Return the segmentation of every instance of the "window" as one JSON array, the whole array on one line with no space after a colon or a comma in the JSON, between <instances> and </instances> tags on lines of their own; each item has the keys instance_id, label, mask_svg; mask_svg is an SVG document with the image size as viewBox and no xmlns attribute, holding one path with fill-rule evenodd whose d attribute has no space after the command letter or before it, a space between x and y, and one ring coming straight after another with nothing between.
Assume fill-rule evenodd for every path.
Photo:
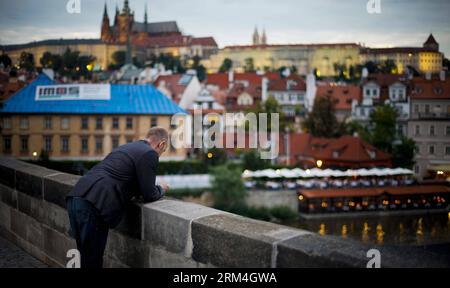
<instances>
[{"instance_id":1,"label":"window","mask_svg":"<svg viewBox=\"0 0 450 288\"><path fill-rule=\"evenodd\" d=\"M88 153L88 137L82 137L81 140L81 152L84 153Z\"/></svg>"},{"instance_id":2,"label":"window","mask_svg":"<svg viewBox=\"0 0 450 288\"><path fill-rule=\"evenodd\" d=\"M64 130L68 130L70 126L70 119L68 117L65 117L61 118L61 129Z\"/></svg>"},{"instance_id":3,"label":"window","mask_svg":"<svg viewBox=\"0 0 450 288\"><path fill-rule=\"evenodd\" d=\"M119 147L119 138L118 136L114 136L113 138L112 136L112 149L114 149L118 147Z\"/></svg>"},{"instance_id":4,"label":"window","mask_svg":"<svg viewBox=\"0 0 450 288\"><path fill-rule=\"evenodd\" d=\"M87 130L88 128L88 119L89 121L88 117L82 117L81 120L81 129L83 130Z\"/></svg>"},{"instance_id":5,"label":"window","mask_svg":"<svg viewBox=\"0 0 450 288\"><path fill-rule=\"evenodd\" d=\"M28 118L23 117L25 118L20 118L20 129L24 129L25 130L29 128L29 123Z\"/></svg>"},{"instance_id":6,"label":"window","mask_svg":"<svg viewBox=\"0 0 450 288\"><path fill-rule=\"evenodd\" d=\"M419 106L420 105L416 104L414 106L414 111L415 113L419 113Z\"/></svg>"},{"instance_id":7,"label":"window","mask_svg":"<svg viewBox=\"0 0 450 288\"><path fill-rule=\"evenodd\" d=\"M415 165L414 171L415 169L415 174L420 174L420 165Z\"/></svg>"},{"instance_id":8,"label":"window","mask_svg":"<svg viewBox=\"0 0 450 288\"><path fill-rule=\"evenodd\" d=\"M431 105L427 104L425 106L425 113L428 114L430 113L430 106Z\"/></svg>"},{"instance_id":9,"label":"window","mask_svg":"<svg viewBox=\"0 0 450 288\"><path fill-rule=\"evenodd\" d=\"M131 117L127 117L126 120L126 129L133 129L133 118Z\"/></svg>"},{"instance_id":10,"label":"window","mask_svg":"<svg viewBox=\"0 0 450 288\"><path fill-rule=\"evenodd\" d=\"M21 150L19 151L24 152L28 152L28 136L20 136L20 140L21 146L20 145Z\"/></svg>"},{"instance_id":11,"label":"window","mask_svg":"<svg viewBox=\"0 0 450 288\"><path fill-rule=\"evenodd\" d=\"M47 152L51 152L52 150L52 136L44 136L44 151Z\"/></svg>"},{"instance_id":12,"label":"window","mask_svg":"<svg viewBox=\"0 0 450 288\"><path fill-rule=\"evenodd\" d=\"M446 146L445 150L445 154L448 155L450 155L450 146Z\"/></svg>"},{"instance_id":13,"label":"window","mask_svg":"<svg viewBox=\"0 0 450 288\"><path fill-rule=\"evenodd\" d=\"M44 119L44 129L52 129L52 118L50 116L46 116Z\"/></svg>"},{"instance_id":14,"label":"window","mask_svg":"<svg viewBox=\"0 0 450 288\"><path fill-rule=\"evenodd\" d=\"M99 136L95 137L95 149L96 153L101 153L103 149L103 137Z\"/></svg>"},{"instance_id":15,"label":"window","mask_svg":"<svg viewBox=\"0 0 450 288\"><path fill-rule=\"evenodd\" d=\"M416 136L420 135L420 127L421 126L417 125L415 127L415 134Z\"/></svg>"},{"instance_id":16,"label":"window","mask_svg":"<svg viewBox=\"0 0 450 288\"><path fill-rule=\"evenodd\" d=\"M12 127L11 118L9 117L5 117L7 118L3 118L3 128L6 129L11 129Z\"/></svg>"},{"instance_id":17,"label":"window","mask_svg":"<svg viewBox=\"0 0 450 288\"><path fill-rule=\"evenodd\" d=\"M377 96L377 89L373 89L372 91L372 95L375 96Z\"/></svg>"},{"instance_id":18,"label":"window","mask_svg":"<svg viewBox=\"0 0 450 288\"><path fill-rule=\"evenodd\" d=\"M119 117L113 117L112 120L112 129L119 129Z\"/></svg>"},{"instance_id":19,"label":"window","mask_svg":"<svg viewBox=\"0 0 450 288\"><path fill-rule=\"evenodd\" d=\"M68 153L69 151L69 136L62 136L61 139L61 152L64 153Z\"/></svg>"},{"instance_id":20,"label":"window","mask_svg":"<svg viewBox=\"0 0 450 288\"><path fill-rule=\"evenodd\" d=\"M370 89L366 89L365 91L365 95L368 96L370 96Z\"/></svg>"},{"instance_id":21,"label":"window","mask_svg":"<svg viewBox=\"0 0 450 288\"><path fill-rule=\"evenodd\" d=\"M3 149L4 153L10 153L11 151L11 136L3 136Z\"/></svg>"},{"instance_id":22,"label":"window","mask_svg":"<svg viewBox=\"0 0 450 288\"><path fill-rule=\"evenodd\" d=\"M133 138L131 137L127 137L126 140L127 145L128 143L132 143L133 142Z\"/></svg>"},{"instance_id":23,"label":"window","mask_svg":"<svg viewBox=\"0 0 450 288\"><path fill-rule=\"evenodd\" d=\"M450 136L450 126L446 126L446 136Z\"/></svg>"},{"instance_id":24,"label":"window","mask_svg":"<svg viewBox=\"0 0 450 288\"><path fill-rule=\"evenodd\" d=\"M430 128L430 134L429 132L430 136L434 136L435 134L435 129L434 125L431 125Z\"/></svg>"},{"instance_id":25,"label":"window","mask_svg":"<svg viewBox=\"0 0 450 288\"><path fill-rule=\"evenodd\" d=\"M430 145L429 148L429 153L430 155L434 155L435 151L435 149L434 145Z\"/></svg>"},{"instance_id":26,"label":"window","mask_svg":"<svg viewBox=\"0 0 450 288\"><path fill-rule=\"evenodd\" d=\"M156 117L152 117L151 119L151 123L150 125L151 127L155 127L158 126L158 118Z\"/></svg>"},{"instance_id":27,"label":"window","mask_svg":"<svg viewBox=\"0 0 450 288\"><path fill-rule=\"evenodd\" d=\"M97 117L96 120L96 129L98 130L102 130L103 128L103 118L101 117Z\"/></svg>"}]
</instances>

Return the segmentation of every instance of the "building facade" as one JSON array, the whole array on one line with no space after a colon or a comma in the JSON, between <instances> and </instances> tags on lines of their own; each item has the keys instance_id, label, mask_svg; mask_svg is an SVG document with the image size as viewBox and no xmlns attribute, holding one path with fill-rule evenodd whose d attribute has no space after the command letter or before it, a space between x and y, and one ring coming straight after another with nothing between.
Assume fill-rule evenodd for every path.
<instances>
[{"instance_id":1,"label":"building facade","mask_svg":"<svg viewBox=\"0 0 450 288\"><path fill-rule=\"evenodd\" d=\"M430 35L422 47L405 47L383 48L365 48L361 49L361 63L365 63L371 61L377 63L381 63L391 59L397 66L397 71L392 71L401 74L405 72L408 66L412 67L420 73L439 73L442 69L443 57L444 59L443 53L439 52L439 45L432 34Z\"/></svg>"},{"instance_id":2,"label":"building facade","mask_svg":"<svg viewBox=\"0 0 450 288\"><path fill-rule=\"evenodd\" d=\"M171 115L178 113L185 113L184 111L150 85L111 85L110 100L104 100L64 100L60 99L40 101L36 97L36 90L41 86L52 88L55 83L45 76L41 74L37 79L5 102L3 107L0 111L1 123L1 133L0 150L1 154L27 159L37 159L44 150L52 160L101 160L115 148L121 145L144 138L149 129L156 126L166 128L170 133L175 128L170 125ZM175 149L171 144L166 153L162 155L161 160L184 160L187 152L183 149ZM55 89L65 88L58 84Z\"/></svg>"},{"instance_id":3,"label":"building facade","mask_svg":"<svg viewBox=\"0 0 450 288\"><path fill-rule=\"evenodd\" d=\"M417 146L416 161L414 169L417 176L422 179L430 176L432 177L440 175L445 178L450 176L450 81L446 78L444 73L441 73L441 77L429 79L419 78L413 80L412 85L411 108L411 116L408 125L408 136L414 140Z\"/></svg>"},{"instance_id":4,"label":"building facade","mask_svg":"<svg viewBox=\"0 0 450 288\"><path fill-rule=\"evenodd\" d=\"M233 62L233 68L235 72L244 72L247 59L253 59L254 68L257 70L278 69L282 67L296 68L299 75L306 75L316 69L318 76L335 76L337 73L334 68L334 63L344 65L347 67L354 66L360 63L360 45L353 43L342 43L340 44L305 44L283 45L271 45L263 44L243 46L229 46L220 50L217 55L212 55L209 60L203 61L210 73L217 72L225 59L231 59Z\"/></svg>"}]
</instances>

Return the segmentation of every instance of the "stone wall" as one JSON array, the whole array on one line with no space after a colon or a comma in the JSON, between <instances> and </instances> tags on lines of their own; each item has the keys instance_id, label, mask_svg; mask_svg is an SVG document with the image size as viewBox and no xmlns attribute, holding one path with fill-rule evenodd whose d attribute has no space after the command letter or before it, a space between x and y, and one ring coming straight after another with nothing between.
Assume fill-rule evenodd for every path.
<instances>
[{"instance_id":1,"label":"stone wall","mask_svg":"<svg viewBox=\"0 0 450 288\"><path fill-rule=\"evenodd\" d=\"M365 254L371 248L360 243L317 234L270 223L254 220L198 205L166 198L154 203L147 204L133 203L129 205L126 215L118 228L110 231L105 257L105 267L366 267L368 259ZM64 267L67 261L66 254L69 249L76 248L75 242L69 235L69 222L64 198L80 177L44 168L19 161L0 157L0 234L50 266ZM426 254L401 253L395 249L379 247L382 257L382 267L399 267L448 266L448 260Z\"/></svg>"}]
</instances>

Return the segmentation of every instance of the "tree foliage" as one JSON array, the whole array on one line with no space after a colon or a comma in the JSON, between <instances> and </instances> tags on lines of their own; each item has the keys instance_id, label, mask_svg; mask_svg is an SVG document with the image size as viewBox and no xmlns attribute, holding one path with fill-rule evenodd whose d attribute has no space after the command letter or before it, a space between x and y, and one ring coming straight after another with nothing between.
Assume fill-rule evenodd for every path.
<instances>
[{"instance_id":1,"label":"tree foliage","mask_svg":"<svg viewBox=\"0 0 450 288\"><path fill-rule=\"evenodd\" d=\"M212 178L212 189L211 189L214 200L215 206L217 208L225 210L229 210L240 206L244 206L244 202L246 195L246 191L242 181L241 172L239 169L231 169L227 166L218 166L213 169Z\"/></svg>"},{"instance_id":2,"label":"tree foliage","mask_svg":"<svg viewBox=\"0 0 450 288\"><path fill-rule=\"evenodd\" d=\"M327 138L339 136L340 132L340 125L336 117L335 112L336 100L327 95L328 96L322 96L316 97L314 103L312 111L308 115L303 124L303 128L306 132L311 134L317 137L327 137Z\"/></svg>"},{"instance_id":3,"label":"tree foliage","mask_svg":"<svg viewBox=\"0 0 450 288\"><path fill-rule=\"evenodd\" d=\"M233 66L233 61L231 59L227 58L226 57L223 61L223 62L220 67L219 70L220 73L227 72L231 70Z\"/></svg>"}]
</instances>

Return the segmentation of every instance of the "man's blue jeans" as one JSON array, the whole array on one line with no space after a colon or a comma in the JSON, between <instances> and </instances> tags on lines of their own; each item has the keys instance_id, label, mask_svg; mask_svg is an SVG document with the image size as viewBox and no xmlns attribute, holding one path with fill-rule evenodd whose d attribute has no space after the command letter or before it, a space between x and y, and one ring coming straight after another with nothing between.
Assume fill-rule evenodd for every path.
<instances>
[{"instance_id":1,"label":"man's blue jeans","mask_svg":"<svg viewBox=\"0 0 450 288\"><path fill-rule=\"evenodd\" d=\"M102 268L103 264L103 255L105 250L109 228L99 215L99 211L95 208L93 204L83 198L75 197L69 197L67 200L67 208L70 220L71 229L81 256L81 268Z\"/></svg>"}]
</instances>

